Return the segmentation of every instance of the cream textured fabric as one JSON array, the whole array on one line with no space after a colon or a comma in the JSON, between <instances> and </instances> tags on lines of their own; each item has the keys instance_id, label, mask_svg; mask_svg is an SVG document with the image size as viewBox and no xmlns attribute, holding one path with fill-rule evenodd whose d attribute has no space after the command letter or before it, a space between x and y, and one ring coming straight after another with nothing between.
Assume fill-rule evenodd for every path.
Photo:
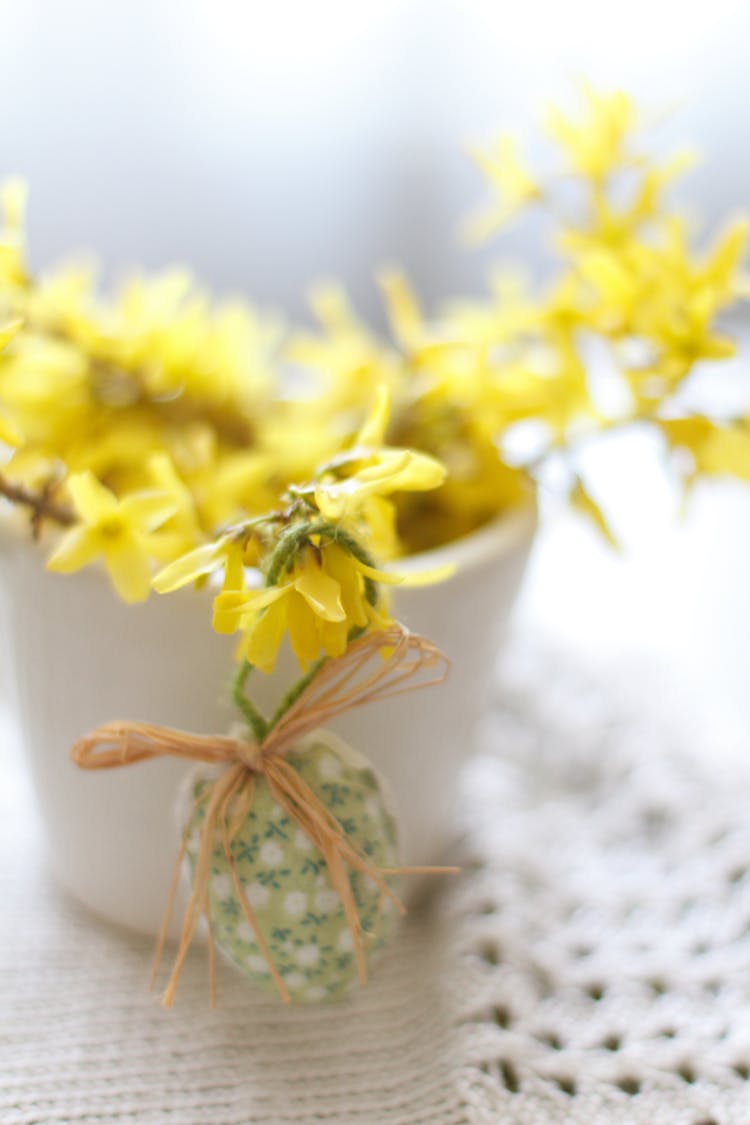
<instances>
[{"instance_id":1,"label":"cream textured fabric","mask_svg":"<svg viewBox=\"0 0 750 1125\"><path fill-rule=\"evenodd\" d=\"M565 667L563 655L514 645L515 664L505 679L504 700L484 732L484 749L469 772L463 806L462 877L445 883L422 914L412 918L369 989L345 1006L286 1010L223 967L219 974L219 1011L206 1011L205 962L198 949L188 962L174 1011L167 1013L144 991L151 945L93 920L49 883L38 851L37 834L22 788L4 786L0 824L0 1122L4 1125L311 1125L322 1122L350 1125L584 1125L742 1125L750 1121L750 781L747 771L711 753L704 731L698 756L632 705L611 702L619 693Z\"/></svg>"}]
</instances>

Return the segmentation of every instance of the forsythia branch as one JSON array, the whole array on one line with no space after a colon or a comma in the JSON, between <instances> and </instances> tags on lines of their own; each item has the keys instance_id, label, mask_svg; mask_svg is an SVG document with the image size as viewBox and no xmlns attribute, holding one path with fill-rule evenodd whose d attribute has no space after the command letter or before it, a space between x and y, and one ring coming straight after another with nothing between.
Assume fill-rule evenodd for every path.
<instances>
[{"instance_id":1,"label":"forsythia branch","mask_svg":"<svg viewBox=\"0 0 750 1125\"><path fill-rule=\"evenodd\" d=\"M24 506L31 510L31 521L34 539L38 539L41 532L42 521L47 518L64 527L72 526L76 521L75 515L69 508L54 501L50 494L52 483L50 482L37 492L17 483L11 482L0 473L0 494L14 504Z\"/></svg>"}]
</instances>

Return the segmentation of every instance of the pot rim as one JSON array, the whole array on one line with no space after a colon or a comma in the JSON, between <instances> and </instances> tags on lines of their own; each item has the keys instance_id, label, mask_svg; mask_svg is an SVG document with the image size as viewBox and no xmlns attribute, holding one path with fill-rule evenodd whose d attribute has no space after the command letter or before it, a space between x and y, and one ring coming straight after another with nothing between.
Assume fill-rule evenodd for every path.
<instances>
[{"instance_id":1,"label":"pot rim","mask_svg":"<svg viewBox=\"0 0 750 1125\"><path fill-rule=\"evenodd\" d=\"M387 568L409 575L441 567L447 564L455 566L457 572L465 572L483 564L489 560L509 553L521 543L528 543L535 533L538 521L538 509L535 496L531 496L528 501L505 510L488 522L465 535L434 548L398 558L388 563Z\"/></svg>"}]
</instances>

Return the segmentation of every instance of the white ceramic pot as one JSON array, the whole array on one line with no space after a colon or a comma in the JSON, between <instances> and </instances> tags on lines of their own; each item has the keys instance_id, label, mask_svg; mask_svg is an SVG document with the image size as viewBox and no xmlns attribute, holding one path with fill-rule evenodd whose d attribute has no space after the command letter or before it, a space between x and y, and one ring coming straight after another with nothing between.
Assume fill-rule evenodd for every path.
<instances>
[{"instance_id":1,"label":"white ceramic pot","mask_svg":"<svg viewBox=\"0 0 750 1125\"><path fill-rule=\"evenodd\" d=\"M190 589L131 607L119 601L100 572L89 570L66 577L46 572L42 554L12 529L0 529L0 578L21 729L46 830L51 861L61 882L82 902L102 917L148 934L158 928L180 838L173 808L187 766L175 760L162 760L110 771L82 772L70 763L68 751L77 738L104 721L115 719L146 720L205 733L224 732L235 717L228 700L234 641L211 632L209 595ZM460 767L472 749L472 725L485 708L498 646L521 580L535 529L535 511L530 505L447 547L399 563L401 569L455 562L455 576L437 587L394 590L395 612L400 619L441 646L453 663L446 683L354 711L333 723L335 730L375 764L391 784L399 823L403 863L422 864L438 861L450 836L452 806ZM251 695L270 710L295 675L288 653L270 678L256 673L248 685Z\"/></svg>"}]
</instances>

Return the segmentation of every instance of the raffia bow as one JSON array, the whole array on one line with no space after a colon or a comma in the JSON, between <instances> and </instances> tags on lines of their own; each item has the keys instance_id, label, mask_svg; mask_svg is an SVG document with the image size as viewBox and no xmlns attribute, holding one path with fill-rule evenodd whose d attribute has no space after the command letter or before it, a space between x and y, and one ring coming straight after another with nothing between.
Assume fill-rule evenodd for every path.
<instances>
[{"instance_id":1,"label":"raffia bow","mask_svg":"<svg viewBox=\"0 0 750 1125\"><path fill-rule=\"evenodd\" d=\"M327 661L259 744L227 736L205 736L147 723L114 721L102 725L76 743L70 754L76 765L89 770L114 768L165 756L227 767L197 800L194 810L206 803L190 895L184 915L177 954L162 1000L166 1008L173 1004L180 973L200 917L205 915L208 926L208 951L211 1006L215 1005L215 955L208 896L211 855L218 832L240 906L252 929L283 1001L291 1000L240 880L231 844L252 805L256 777L264 777L275 799L323 855L332 884L341 900L352 937L359 979L366 983L367 970L362 930L356 903L347 872L347 867L376 881L382 899L388 896L403 914L405 908L386 882L387 875L448 872L455 868L378 868L352 844L335 817L284 756L300 739L348 710L444 681L449 665L447 659L434 644L396 624L386 630L369 633L350 644L343 656ZM186 853L191 816L182 838L158 938L151 980L153 986L161 959L175 900L180 871Z\"/></svg>"}]
</instances>

